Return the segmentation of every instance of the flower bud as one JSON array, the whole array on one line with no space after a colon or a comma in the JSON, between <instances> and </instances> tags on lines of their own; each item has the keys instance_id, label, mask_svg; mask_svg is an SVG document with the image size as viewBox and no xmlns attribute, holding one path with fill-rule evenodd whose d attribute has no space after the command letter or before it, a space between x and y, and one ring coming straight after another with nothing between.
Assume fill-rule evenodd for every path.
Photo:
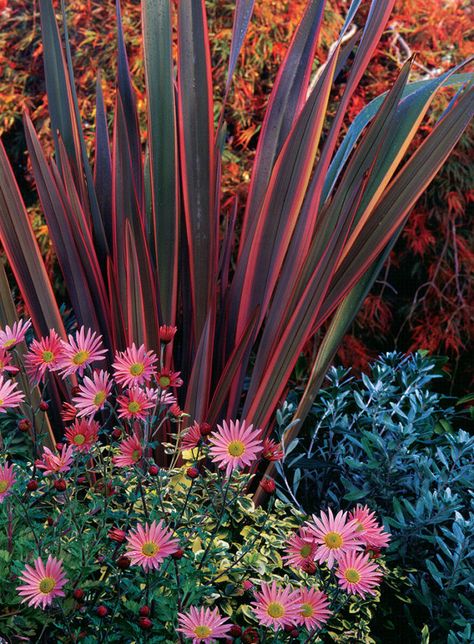
<instances>
[{"instance_id":1,"label":"flower bud","mask_svg":"<svg viewBox=\"0 0 474 644\"><path fill-rule=\"evenodd\" d=\"M75 588L73 592L73 597L78 601L82 601L84 597L85 593L84 592L81 588Z\"/></svg>"},{"instance_id":2,"label":"flower bud","mask_svg":"<svg viewBox=\"0 0 474 644\"><path fill-rule=\"evenodd\" d=\"M314 562L309 560L305 560L301 565L302 570L308 574L312 575L316 573L317 568Z\"/></svg>"},{"instance_id":3,"label":"flower bud","mask_svg":"<svg viewBox=\"0 0 474 644\"><path fill-rule=\"evenodd\" d=\"M45 401L42 400L39 404L39 409L44 412L48 411L49 409L49 404Z\"/></svg>"},{"instance_id":4,"label":"flower bud","mask_svg":"<svg viewBox=\"0 0 474 644\"><path fill-rule=\"evenodd\" d=\"M126 539L126 532L118 528L114 528L108 531L108 537L112 540L117 542L120 543L124 542Z\"/></svg>"},{"instance_id":5,"label":"flower bud","mask_svg":"<svg viewBox=\"0 0 474 644\"><path fill-rule=\"evenodd\" d=\"M173 559L177 560L181 559L184 555L184 550L182 549L178 549L171 555Z\"/></svg>"},{"instance_id":6,"label":"flower bud","mask_svg":"<svg viewBox=\"0 0 474 644\"><path fill-rule=\"evenodd\" d=\"M208 423L204 422L199 424L199 426L200 432L203 437L207 436L212 433L212 426Z\"/></svg>"},{"instance_id":7,"label":"flower bud","mask_svg":"<svg viewBox=\"0 0 474 644\"><path fill-rule=\"evenodd\" d=\"M60 491L64 491L66 490L67 484L65 480L63 479L59 479L54 481L54 486L56 490Z\"/></svg>"},{"instance_id":8,"label":"flower bud","mask_svg":"<svg viewBox=\"0 0 474 644\"><path fill-rule=\"evenodd\" d=\"M108 609L106 606L102 605L101 605L97 607L96 612L98 616L102 618L108 615Z\"/></svg>"},{"instance_id":9,"label":"flower bud","mask_svg":"<svg viewBox=\"0 0 474 644\"><path fill-rule=\"evenodd\" d=\"M245 644L257 644L260 642L258 633L256 629L251 627L245 629L242 635L242 642Z\"/></svg>"},{"instance_id":10,"label":"flower bud","mask_svg":"<svg viewBox=\"0 0 474 644\"><path fill-rule=\"evenodd\" d=\"M197 468L193 467L189 467L186 472L187 476L192 479L196 479L199 475L199 472Z\"/></svg>"},{"instance_id":11,"label":"flower bud","mask_svg":"<svg viewBox=\"0 0 474 644\"><path fill-rule=\"evenodd\" d=\"M153 626L153 624L151 620L147 617L140 617L138 621L140 627L144 630L150 630Z\"/></svg>"},{"instance_id":12,"label":"flower bud","mask_svg":"<svg viewBox=\"0 0 474 644\"><path fill-rule=\"evenodd\" d=\"M230 629L229 632L232 637L237 638L241 636L242 634L242 629L239 625L233 624Z\"/></svg>"},{"instance_id":13,"label":"flower bud","mask_svg":"<svg viewBox=\"0 0 474 644\"><path fill-rule=\"evenodd\" d=\"M159 469L157 465L151 465L148 471L151 476L155 476L158 475L159 471Z\"/></svg>"},{"instance_id":14,"label":"flower bud","mask_svg":"<svg viewBox=\"0 0 474 644\"><path fill-rule=\"evenodd\" d=\"M122 555L117 561L117 565L121 570L125 570L129 568L131 564L131 562L130 558L124 555Z\"/></svg>"},{"instance_id":15,"label":"flower bud","mask_svg":"<svg viewBox=\"0 0 474 644\"><path fill-rule=\"evenodd\" d=\"M260 486L265 492L269 494L273 494L275 492L276 486L274 480L269 478L263 478L260 482Z\"/></svg>"},{"instance_id":16,"label":"flower bud","mask_svg":"<svg viewBox=\"0 0 474 644\"><path fill-rule=\"evenodd\" d=\"M32 491L34 491L38 489L38 483L35 479L31 479L27 484L27 490L31 492Z\"/></svg>"},{"instance_id":17,"label":"flower bud","mask_svg":"<svg viewBox=\"0 0 474 644\"><path fill-rule=\"evenodd\" d=\"M170 343L173 339L177 331L177 327L166 325L161 325L159 329L159 333L160 341L165 344Z\"/></svg>"},{"instance_id":18,"label":"flower bud","mask_svg":"<svg viewBox=\"0 0 474 644\"><path fill-rule=\"evenodd\" d=\"M116 427L117 428L114 428L111 435L115 440L119 440L121 438L122 434L122 432L120 428Z\"/></svg>"},{"instance_id":19,"label":"flower bud","mask_svg":"<svg viewBox=\"0 0 474 644\"><path fill-rule=\"evenodd\" d=\"M18 429L23 432L27 432L32 428L32 424L30 420L26 418L24 418L19 420L18 425Z\"/></svg>"},{"instance_id":20,"label":"flower bud","mask_svg":"<svg viewBox=\"0 0 474 644\"><path fill-rule=\"evenodd\" d=\"M139 615L142 617L147 617L150 615L151 611L150 607L146 605L143 606L139 608Z\"/></svg>"}]
</instances>

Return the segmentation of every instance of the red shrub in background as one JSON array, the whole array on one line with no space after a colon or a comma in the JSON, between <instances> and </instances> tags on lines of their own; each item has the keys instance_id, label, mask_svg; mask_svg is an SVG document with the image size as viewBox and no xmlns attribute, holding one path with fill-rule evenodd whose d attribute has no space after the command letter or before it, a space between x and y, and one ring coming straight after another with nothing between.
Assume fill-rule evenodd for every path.
<instances>
[{"instance_id":1,"label":"red shrub in background","mask_svg":"<svg viewBox=\"0 0 474 644\"><path fill-rule=\"evenodd\" d=\"M440 174L418 204L388 263L385 278L374 287L339 353L341 361L360 368L381 349L397 347L403 350L422 348L450 355L465 374L470 365L463 364L462 352L469 353L474 315L472 286L469 277L473 270L474 254L470 245L467 211L474 192L468 169L473 130L465 135ZM252 21L234 80L235 91L226 111L227 133L232 145L224 157L227 194L239 192L243 202L247 191L250 167L270 87L307 0L257 1ZM474 49L469 37L473 16L471 2L464 0L400 0L395 6L387 32L352 104L348 115L351 120L365 104L393 82L400 65L414 50L418 53L415 68L422 79L465 59ZM12 155L21 163L24 149L20 116L24 108L29 109L45 142L48 129L47 102L43 84L42 55L37 6L29 0L0 1L0 131ZM72 0L67 4L70 11L70 29L79 97L86 133L90 140L94 120L95 80L97 67L101 67L104 79L105 103L111 109L113 102L112 88L115 75L115 55L114 2L110 0ZM234 2L222 0L207 2L215 86L223 87L229 50ZM123 17L133 76L138 85L140 113L144 111L139 2L126 0ZM316 58L323 54L339 29L348 2L329 2ZM37 229L44 253L51 253L44 225L37 218ZM440 112L448 98L447 92L445 98L437 99ZM469 385L464 374L460 387ZM224 196L223 208L230 207Z\"/></svg>"}]
</instances>

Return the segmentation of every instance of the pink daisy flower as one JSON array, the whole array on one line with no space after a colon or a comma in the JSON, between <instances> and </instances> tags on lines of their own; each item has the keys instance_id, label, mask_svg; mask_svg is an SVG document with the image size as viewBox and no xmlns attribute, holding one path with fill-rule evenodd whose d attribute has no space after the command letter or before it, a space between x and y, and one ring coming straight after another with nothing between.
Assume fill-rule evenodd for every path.
<instances>
[{"instance_id":1,"label":"pink daisy flower","mask_svg":"<svg viewBox=\"0 0 474 644\"><path fill-rule=\"evenodd\" d=\"M308 562L313 562L314 560L317 548L317 544L312 536L308 534L303 529L291 536L287 543L286 551L287 555L282 556L287 565L300 569Z\"/></svg>"},{"instance_id":2,"label":"pink daisy flower","mask_svg":"<svg viewBox=\"0 0 474 644\"><path fill-rule=\"evenodd\" d=\"M86 368L93 362L97 360L102 360L107 351L102 346L102 337L89 329L85 333L85 328L83 325L74 335L68 335L69 343L62 341L64 354L59 363L59 368L61 371L61 376L64 378L74 373L82 376Z\"/></svg>"},{"instance_id":3,"label":"pink daisy flower","mask_svg":"<svg viewBox=\"0 0 474 644\"><path fill-rule=\"evenodd\" d=\"M18 367L12 365L12 356L5 348L0 348L0 373L6 372L10 372L15 374L19 371Z\"/></svg>"},{"instance_id":4,"label":"pink daisy flower","mask_svg":"<svg viewBox=\"0 0 474 644\"><path fill-rule=\"evenodd\" d=\"M2 503L7 496L11 493L11 489L16 479L14 474L13 465L8 465L10 464L6 463L2 466L0 466L0 503Z\"/></svg>"},{"instance_id":5,"label":"pink daisy flower","mask_svg":"<svg viewBox=\"0 0 474 644\"><path fill-rule=\"evenodd\" d=\"M229 426L225 420L221 425L217 425L218 431L210 435L211 448L209 453L213 462L217 463L221 469L226 468L226 476L230 476L233 470L237 468L249 466L255 461L262 450L262 440L260 439L261 431L258 429L254 429L251 423L247 428L245 420L241 422L238 420L234 421L229 421Z\"/></svg>"},{"instance_id":6,"label":"pink daisy flower","mask_svg":"<svg viewBox=\"0 0 474 644\"><path fill-rule=\"evenodd\" d=\"M98 439L99 423L93 420L76 419L74 423L65 430L65 436L69 444L81 452L88 452L94 445Z\"/></svg>"},{"instance_id":7,"label":"pink daisy flower","mask_svg":"<svg viewBox=\"0 0 474 644\"><path fill-rule=\"evenodd\" d=\"M17 321L11 327L7 325L4 329L0 331L0 347L6 349L10 349L20 342L24 341L26 333L31 326L31 319Z\"/></svg>"},{"instance_id":8,"label":"pink daisy flower","mask_svg":"<svg viewBox=\"0 0 474 644\"><path fill-rule=\"evenodd\" d=\"M187 613L178 613L179 626L177 630L185 635L185 637L192 639L192 644L200 644L202 643L209 644L219 639L228 637L230 629L232 625L227 618L221 617L217 608L212 609L203 607L199 608L192 606Z\"/></svg>"},{"instance_id":9,"label":"pink daisy flower","mask_svg":"<svg viewBox=\"0 0 474 644\"><path fill-rule=\"evenodd\" d=\"M138 438L137 434L133 434L132 436L122 441L119 446L120 453L112 458L112 462L119 467L128 467L133 465L140 461L143 453L143 448L139 438Z\"/></svg>"},{"instance_id":10,"label":"pink daisy flower","mask_svg":"<svg viewBox=\"0 0 474 644\"><path fill-rule=\"evenodd\" d=\"M201 431L199 423L195 421L182 437L181 442L181 450L189 450L193 449L197 447L201 441L202 437Z\"/></svg>"},{"instance_id":11,"label":"pink daisy flower","mask_svg":"<svg viewBox=\"0 0 474 644\"><path fill-rule=\"evenodd\" d=\"M183 380L179 377L181 372L174 372L168 369L163 369L157 374L156 379L159 385L163 389L170 387L179 387L183 385Z\"/></svg>"},{"instance_id":12,"label":"pink daisy flower","mask_svg":"<svg viewBox=\"0 0 474 644\"><path fill-rule=\"evenodd\" d=\"M26 584L17 587L18 594L23 596L22 602L28 602L28 606L44 608L52 603L55 597L64 597L65 593L61 590L67 581L65 574L62 567L62 561L49 556L45 566L40 558L36 558L34 568L26 564L24 570L20 576L20 580Z\"/></svg>"},{"instance_id":13,"label":"pink daisy flower","mask_svg":"<svg viewBox=\"0 0 474 644\"><path fill-rule=\"evenodd\" d=\"M59 366L60 362L64 355L64 351L61 339L55 330L50 330L49 335L39 340L34 339L29 348L28 352L25 357L25 364L26 370L33 383L42 382L47 371L55 371Z\"/></svg>"},{"instance_id":14,"label":"pink daisy flower","mask_svg":"<svg viewBox=\"0 0 474 644\"><path fill-rule=\"evenodd\" d=\"M377 521L375 517L375 513L370 510L367 505L365 507L358 504L356 508L349 514L349 518L357 522L356 530L363 543L370 548L380 549L388 546L390 539L390 534L384 531L382 526Z\"/></svg>"},{"instance_id":15,"label":"pink daisy flower","mask_svg":"<svg viewBox=\"0 0 474 644\"><path fill-rule=\"evenodd\" d=\"M61 415L62 418L65 423L73 421L77 416L77 411L76 407L67 402L63 402L62 406Z\"/></svg>"},{"instance_id":16,"label":"pink daisy flower","mask_svg":"<svg viewBox=\"0 0 474 644\"><path fill-rule=\"evenodd\" d=\"M356 530L358 524L353 520L347 521L347 512L339 511L335 517L329 507L327 516L323 511L318 518L313 514L313 522L305 524L305 529L315 540L318 547L315 554L315 561L326 562L330 569L341 555L347 552L361 549L361 540Z\"/></svg>"},{"instance_id":17,"label":"pink daisy flower","mask_svg":"<svg viewBox=\"0 0 474 644\"><path fill-rule=\"evenodd\" d=\"M155 402L151 396L138 387L132 387L123 395L117 397L118 409L118 417L135 420L144 419L147 417L149 410L155 407Z\"/></svg>"},{"instance_id":18,"label":"pink daisy flower","mask_svg":"<svg viewBox=\"0 0 474 644\"><path fill-rule=\"evenodd\" d=\"M338 568L336 572L340 586L350 594L358 594L363 597L368 594L371 595L376 595L376 588L380 583L382 576L380 569L376 564L372 562L367 554L352 551L343 554L338 561Z\"/></svg>"},{"instance_id":19,"label":"pink daisy flower","mask_svg":"<svg viewBox=\"0 0 474 644\"><path fill-rule=\"evenodd\" d=\"M127 539L127 555L130 559L132 564L142 566L144 570L158 569L166 557L172 554L177 550L179 543L177 539L173 537L172 531L164 526L163 520L157 524L154 520L150 525L146 522L144 526L138 524L135 530L131 532Z\"/></svg>"},{"instance_id":20,"label":"pink daisy flower","mask_svg":"<svg viewBox=\"0 0 474 644\"><path fill-rule=\"evenodd\" d=\"M43 475L55 474L69 471L71 468L71 464L73 460L73 451L74 449L72 445L69 446L63 445L60 454L56 455L47 447L43 448L42 460L37 460L36 465L38 468L44 470Z\"/></svg>"},{"instance_id":21,"label":"pink daisy flower","mask_svg":"<svg viewBox=\"0 0 474 644\"><path fill-rule=\"evenodd\" d=\"M278 587L275 581L271 584L261 584L261 592L255 592L255 601L251 603L253 611L258 621L263 625L278 630L287 626L293 625L298 621L300 604L298 591L296 591L290 586L283 588Z\"/></svg>"},{"instance_id":22,"label":"pink daisy flower","mask_svg":"<svg viewBox=\"0 0 474 644\"><path fill-rule=\"evenodd\" d=\"M92 378L85 376L83 382L79 387L79 393L73 399L77 412L77 416L81 417L86 416L92 416L98 411L104 408L108 396L112 388L112 383L110 382L108 373L103 370L97 370L92 373Z\"/></svg>"},{"instance_id":23,"label":"pink daisy flower","mask_svg":"<svg viewBox=\"0 0 474 644\"><path fill-rule=\"evenodd\" d=\"M331 615L329 608L329 602L326 594L314 588L302 588L299 592L299 599L300 603L299 612L298 623L305 626L306 629L311 630L317 628L321 628L328 620Z\"/></svg>"},{"instance_id":24,"label":"pink daisy flower","mask_svg":"<svg viewBox=\"0 0 474 644\"><path fill-rule=\"evenodd\" d=\"M115 358L113 365L114 371L114 378L116 382L124 387L143 384L145 382L149 381L152 376L156 373L155 365L157 358L153 351L147 352L143 344L137 349L134 342L131 348L127 348L124 352L117 352Z\"/></svg>"},{"instance_id":25,"label":"pink daisy flower","mask_svg":"<svg viewBox=\"0 0 474 644\"><path fill-rule=\"evenodd\" d=\"M5 412L7 408L14 408L19 406L24 400L25 396L23 392L17 390L17 383L9 380L4 380L4 376L0 375L0 412Z\"/></svg>"}]
</instances>

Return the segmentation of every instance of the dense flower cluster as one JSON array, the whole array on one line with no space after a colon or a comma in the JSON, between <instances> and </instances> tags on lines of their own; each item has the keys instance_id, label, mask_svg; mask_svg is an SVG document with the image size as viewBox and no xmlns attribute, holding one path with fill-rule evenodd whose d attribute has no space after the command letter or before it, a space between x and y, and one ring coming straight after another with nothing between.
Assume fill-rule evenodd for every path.
<instances>
[{"instance_id":1,"label":"dense flower cluster","mask_svg":"<svg viewBox=\"0 0 474 644\"><path fill-rule=\"evenodd\" d=\"M219 531L226 509L244 495L242 483L248 484L251 475L244 473L284 458L283 445L244 420L224 420L214 426L196 420L185 428L180 427L188 416L179 409L173 389L182 385L181 375L162 364L162 356L135 344L115 354L110 370L94 366L108 357L100 336L83 327L63 341L52 329L47 337L31 341L21 361L13 348L25 339L31 322L26 321L0 332L4 352L3 362L11 367L0 376L0 400L3 410L14 409L24 403L22 412L30 415L19 420L18 428L30 434L35 457L30 481L18 477L11 462L0 463L0 503L16 498L17 493L35 494L39 484L35 473L42 471L44 489L53 490L61 513L68 511L71 487L89 486L107 500L117 492L107 477L107 463L126 480L137 477L136 502L142 503L144 515L129 521L123 509L115 516L121 520L107 527L107 540L115 545L116 569L139 575L140 568L149 580L166 574L172 563L179 580L179 563L194 556L193 569L205 571L210 550L219 547ZM300 524L299 530L278 543L287 581L263 571L258 579L243 581L244 592L252 592L248 610L259 627L248 626L243 640L258 641L258 627L277 631L305 629L310 634L322 628L336 614L335 591L365 598L375 594L383 572L370 553L388 545L389 537L368 507L357 506L351 513L326 511ZM80 606L85 594L69 574L68 547L58 553L39 551L33 565L25 562L18 575L17 591L22 601L35 608L56 607L56 600L71 594ZM158 432L165 422L178 427L172 457L183 459L187 492L179 514L164 510L164 501L172 501L172 486L164 498L158 486L156 493L160 513L150 514L142 482L147 476L161 480L160 468L153 463L153 449L159 443ZM174 630L195 642L211 642L244 630L221 613L219 606L209 607L204 594L199 603L191 597L190 604L176 603ZM68 398L63 403L64 443L45 444L48 437L37 423L36 415L49 409L45 397L48 374L67 384ZM183 520L190 494L202 484L206 497L205 503L215 511L208 533L202 533L192 551L189 546L199 528ZM39 385L43 395L41 407L33 408L24 402L32 398L20 391L12 377L23 370L34 387ZM141 607L138 624L142 630L154 629L149 606ZM265 476L260 483L273 500L275 481ZM107 619L110 609L103 603L94 608L97 619ZM171 342L174 334L166 330L164 344ZM104 461L104 448L111 449L111 455ZM55 525L55 518L47 517L47 525ZM205 479L213 480L211 493Z\"/></svg>"}]
</instances>

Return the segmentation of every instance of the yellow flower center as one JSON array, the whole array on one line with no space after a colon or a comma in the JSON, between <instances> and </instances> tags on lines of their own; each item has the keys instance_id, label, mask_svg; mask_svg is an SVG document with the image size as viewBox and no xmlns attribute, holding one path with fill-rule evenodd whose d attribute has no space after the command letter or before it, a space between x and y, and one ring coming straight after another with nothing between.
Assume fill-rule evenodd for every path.
<instances>
[{"instance_id":1,"label":"yellow flower center","mask_svg":"<svg viewBox=\"0 0 474 644\"><path fill-rule=\"evenodd\" d=\"M45 594L49 594L55 588L56 584L56 582L54 578L50 577L46 577L41 580L41 581L39 585L39 589L41 593Z\"/></svg>"},{"instance_id":2,"label":"yellow flower center","mask_svg":"<svg viewBox=\"0 0 474 644\"><path fill-rule=\"evenodd\" d=\"M136 462L140 459L141 455L141 450L137 449L132 452L132 459L135 463Z\"/></svg>"},{"instance_id":3,"label":"yellow flower center","mask_svg":"<svg viewBox=\"0 0 474 644\"><path fill-rule=\"evenodd\" d=\"M194 633L197 637L202 639L207 638L212 634L212 629L211 629L207 626L196 626L194 629Z\"/></svg>"},{"instance_id":4,"label":"yellow flower center","mask_svg":"<svg viewBox=\"0 0 474 644\"><path fill-rule=\"evenodd\" d=\"M147 557L153 557L158 553L160 549L158 545L154 542L147 542L142 545L142 554L146 556Z\"/></svg>"},{"instance_id":5,"label":"yellow flower center","mask_svg":"<svg viewBox=\"0 0 474 644\"><path fill-rule=\"evenodd\" d=\"M314 614L314 610L311 604L307 603L303 603L301 606L301 616L307 618L312 617Z\"/></svg>"},{"instance_id":6,"label":"yellow flower center","mask_svg":"<svg viewBox=\"0 0 474 644\"><path fill-rule=\"evenodd\" d=\"M365 531L365 529L362 523L358 521L358 524L355 531L357 532L361 532Z\"/></svg>"},{"instance_id":7,"label":"yellow flower center","mask_svg":"<svg viewBox=\"0 0 474 644\"><path fill-rule=\"evenodd\" d=\"M139 409L141 408L140 403L136 402L137 401L133 401L129 403L128 407L128 411L133 414L134 414L141 410Z\"/></svg>"},{"instance_id":8,"label":"yellow flower center","mask_svg":"<svg viewBox=\"0 0 474 644\"><path fill-rule=\"evenodd\" d=\"M162 375L159 379L159 385L163 388L165 388L169 386L171 382L171 380L169 376Z\"/></svg>"},{"instance_id":9,"label":"yellow flower center","mask_svg":"<svg viewBox=\"0 0 474 644\"><path fill-rule=\"evenodd\" d=\"M0 360L0 370L2 370L5 366L5 362L2 360Z\"/></svg>"},{"instance_id":10,"label":"yellow flower center","mask_svg":"<svg viewBox=\"0 0 474 644\"><path fill-rule=\"evenodd\" d=\"M342 535L336 532L328 532L324 537L324 542L329 549L336 549L340 548L343 544L343 539Z\"/></svg>"},{"instance_id":11,"label":"yellow flower center","mask_svg":"<svg viewBox=\"0 0 474 644\"><path fill-rule=\"evenodd\" d=\"M95 406L100 407L104 402L106 398L106 392L103 390L100 391L95 394L93 401L93 402Z\"/></svg>"},{"instance_id":12,"label":"yellow flower center","mask_svg":"<svg viewBox=\"0 0 474 644\"><path fill-rule=\"evenodd\" d=\"M4 348L8 348L12 346L17 343L17 338L11 338L11 339L4 341L3 346Z\"/></svg>"},{"instance_id":13,"label":"yellow flower center","mask_svg":"<svg viewBox=\"0 0 474 644\"><path fill-rule=\"evenodd\" d=\"M48 363L52 362L54 358L54 354L50 351L43 351L42 356L43 362Z\"/></svg>"},{"instance_id":14,"label":"yellow flower center","mask_svg":"<svg viewBox=\"0 0 474 644\"><path fill-rule=\"evenodd\" d=\"M242 456L245 452L245 444L241 441L238 440L234 440L229 443L228 447L228 451L230 455L234 457L238 457Z\"/></svg>"},{"instance_id":15,"label":"yellow flower center","mask_svg":"<svg viewBox=\"0 0 474 644\"><path fill-rule=\"evenodd\" d=\"M284 616L285 614L285 610L283 605L279 602L274 601L276 602L271 602L267 607L267 613L270 617L275 618L279 618Z\"/></svg>"},{"instance_id":16,"label":"yellow flower center","mask_svg":"<svg viewBox=\"0 0 474 644\"><path fill-rule=\"evenodd\" d=\"M355 569L353 568L349 568L345 570L344 575L347 581L354 584L359 582L361 578L361 577L360 573Z\"/></svg>"},{"instance_id":17,"label":"yellow flower center","mask_svg":"<svg viewBox=\"0 0 474 644\"><path fill-rule=\"evenodd\" d=\"M90 354L88 351L84 350L80 350L73 356L72 361L75 365L81 365L88 360Z\"/></svg>"},{"instance_id":18,"label":"yellow flower center","mask_svg":"<svg viewBox=\"0 0 474 644\"><path fill-rule=\"evenodd\" d=\"M82 445L85 441L86 440L84 435L82 434L76 434L73 439L74 443L78 445Z\"/></svg>"},{"instance_id":19,"label":"yellow flower center","mask_svg":"<svg viewBox=\"0 0 474 644\"><path fill-rule=\"evenodd\" d=\"M306 544L301 547L300 552L301 557L306 558L310 556L312 552L312 547L310 544Z\"/></svg>"},{"instance_id":20,"label":"yellow flower center","mask_svg":"<svg viewBox=\"0 0 474 644\"><path fill-rule=\"evenodd\" d=\"M3 406L4 402L4 401L5 400L0 398L0 407Z\"/></svg>"},{"instance_id":21,"label":"yellow flower center","mask_svg":"<svg viewBox=\"0 0 474 644\"><path fill-rule=\"evenodd\" d=\"M145 369L145 367L143 363L135 363L130 366L130 374L134 376L140 376L143 372Z\"/></svg>"},{"instance_id":22,"label":"yellow flower center","mask_svg":"<svg viewBox=\"0 0 474 644\"><path fill-rule=\"evenodd\" d=\"M0 494L4 493L9 487L9 481L5 479L1 480L0 481Z\"/></svg>"}]
</instances>

